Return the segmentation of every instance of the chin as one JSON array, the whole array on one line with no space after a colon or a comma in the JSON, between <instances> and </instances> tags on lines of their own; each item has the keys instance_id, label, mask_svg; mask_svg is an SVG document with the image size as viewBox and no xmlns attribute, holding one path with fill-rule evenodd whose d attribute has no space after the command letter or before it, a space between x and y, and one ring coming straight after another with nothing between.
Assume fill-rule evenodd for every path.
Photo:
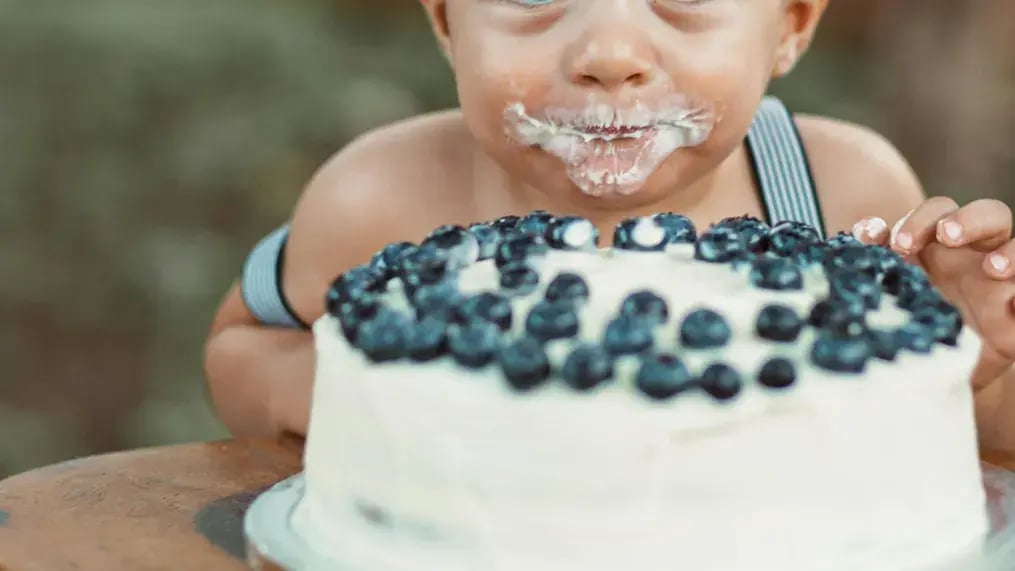
<instances>
[{"instance_id":1,"label":"chin","mask_svg":"<svg viewBox=\"0 0 1015 571\"><path fill-rule=\"evenodd\" d=\"M645 176L632 180L618 182L614 181L590 180L586 177L573 177L562 171L561 177L565 179L571 194L587 204L600 204L604 207L620 209L642 207L663 201L692 187L700 180L702 172L706 172L697 161L687 161L685 157L672 156L657 169Z\"/></svg>"}]
</instances>

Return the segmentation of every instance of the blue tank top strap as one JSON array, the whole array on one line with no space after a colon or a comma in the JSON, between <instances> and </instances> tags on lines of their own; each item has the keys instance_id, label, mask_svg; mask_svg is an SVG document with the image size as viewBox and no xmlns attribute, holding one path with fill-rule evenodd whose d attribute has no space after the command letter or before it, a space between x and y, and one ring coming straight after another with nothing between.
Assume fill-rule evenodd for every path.
<instances>
[{"instance_id":1,"label":"blue tank top strap","mask_svg":"<svg viewBox=\"0 0 1015 571\"><path fill-rule=\"evenodd\" d=\"M791 114L784 104L775 97L767 96L763 100L751 126L747 138L747 145L764 207L771 224L786 221L797 221L812 225L824 238L825 230L812 173L802 141Z\"/></svg>"},{"instance_id":2,"label":"blue tank top strap","mask_svg":"<svg viewBox=\"0 0 1015 571\"><path fill-rule=\"evenodd\" d=\"M251 251L244 265L241 280L241 294L246 306L260 323L267 325L291 328L310 328L292 310L286 301L281 287L285 245L289 231L289 225L285 224L264 237Z\"/></svg>"}]
</instances>

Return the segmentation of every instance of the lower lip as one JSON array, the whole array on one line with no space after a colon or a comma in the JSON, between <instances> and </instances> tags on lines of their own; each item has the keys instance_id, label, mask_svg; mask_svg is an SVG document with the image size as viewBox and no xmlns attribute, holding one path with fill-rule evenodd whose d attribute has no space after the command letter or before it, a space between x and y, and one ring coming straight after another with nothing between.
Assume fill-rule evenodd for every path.
<instances>
[{"instance_id":1,"label":"lower lip","mask_svg":"<svg viewBox=\"0 0 1015 571\"><path fill-rule=\"evenodd\" d=\"M639 129L636 136L618 137L611 140L595 138L581 144L573 155L574 159L568 167L569 175L585 193L595 196L604 196L614 194L629 194L641 187L654 167L649 167L648 163L654 148L656 129Z\"/></svg>"}]
</instances>

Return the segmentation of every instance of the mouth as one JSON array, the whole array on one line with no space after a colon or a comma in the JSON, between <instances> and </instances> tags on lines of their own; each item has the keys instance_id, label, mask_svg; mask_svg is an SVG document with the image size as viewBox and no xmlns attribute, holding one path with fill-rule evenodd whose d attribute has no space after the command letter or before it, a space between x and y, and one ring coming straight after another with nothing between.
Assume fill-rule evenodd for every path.
<instances>
[{"instance_id":1,"label":"mouth","mask_svg":"<svg viewBox=\"0 0 1015 571\"><path fill-rule=\"evenodd\" d=\"M603 104L589 106L579 111L564 109L545 109L537 116L530 115L523 104L517 103L508 107L505 113L507 132L516 142L531 147L540 148L564 162L569 178L587 195L599 197L611 194L629 195L637 192L665 159L679 148L699 145L710 136L714 124L713 115L702 107L676 106L665 111L652 111L641 105L623 109Z\"/></svg>"},{"instance_id":2,"label":"mouth","mask_svg":"<svg viewBox=\"0 0 1015 571\"><path fill-rule=\"evenodd\" d=\"M592 126L581 129L585 133L595 137L604 138L636 137L648 128L647 127L637 126Z\"/></svg>"}]
</instances>

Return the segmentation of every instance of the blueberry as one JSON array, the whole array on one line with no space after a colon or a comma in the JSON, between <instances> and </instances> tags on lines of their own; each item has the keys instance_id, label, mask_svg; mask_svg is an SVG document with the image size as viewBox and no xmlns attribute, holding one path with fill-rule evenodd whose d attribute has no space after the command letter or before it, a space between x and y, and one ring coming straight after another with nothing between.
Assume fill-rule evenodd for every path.
<instances>
[{"instance_id":1,"label":"blueberry","mask_svg":"<svg viewBox=\"0 0 1015 571\"><path fill-rule=\"evenodd\" d=\"M620 316L609 322L604 333L603 344L606 350L613 355L634 354L643 352L651 348L654 344L654 336L650 325L643 320L628 316Z\"/></svg>"},{"instance_id":2,"label":"blueberry","mask_svg":"<svg viewBox=\"0 0 1015 571\"><path fill-rule=\"evenodd\" d=\"M468 231L476 241L478 245L478 260L486 260L492 258L502 237L500 231L492 225L483 223L469 225Z\"/></svg>"},{"instance_id":3,"label":"blueberry","mask_svg":"<svg viewBox=\"0 0 1015 571\"><path fill-rule=\"evenodd\" d=\"M890 332L881 330L871 330L867 332L867 341L874 356L885 361L894 361L896 358L901 347L900 346L898 335L894 332Z\"/></svg>"},{"instance_id":4,"label":"blueberry","mask_svg":"<svg viewBox=\"0 0 1015 571\"><path fill-rule=\"evenodd\" d=\"M701 376L700 383L703 389L716 399L722 401L732 399L738 395L742 387L742 383L740 375L737 371L728 365L723 363L716 363L707 367Z\"/></svg>"},{"instance_id":5,"label":"blueberry","mask_svg":"<svg viewBox=\"0 0 1015 571\"><path fill-rule=\"evenodd\" d=\"M792 307L780 304L770 304L762 308L758 315L756 323L756 333L761 338L778 342L791 342L797 339L804 324L802 319Z\"/></svg>"},{"instance_id":6,"label":"blueberry","mask_svg":"<svg viewBox=\"0 0 1015 571\"><path fill-rule=\"evenodd\" d=\"M755 261L750 276L752 283L756 286L763 289L784 291L789 290L803 290L803 279L801 271L792 261L782 258L760 258Z\"/></svg>"},{"instance_id":7,"label":"blueberry","mask_svg":"<svg viewBox=\"0 0 1015 571\"><path fill-rule=\"evenodd\" d=\"M947 303L938 291L930 286L923 287L914 285L913 287L904 288L900 293L897 299L897 306L915 313L925 308L935 308Z\"/></svg>"},{"instance_id":8,"label":"blueberry","mask_svg":"<svg viewBox=\"0 0 1015 571\"><path fill-rule=\"evenodd\" d=\"M859 274L863 274L873 279L880 275L881 261L880 256L870 247L858 243L826 251L824 265L826 272L830 275L843 272Z\"/></svg>"},{"instance_id":9,"label":"blueberry","mask_svg":"<svg viewBox=\"0 0 1015 571\"><path fill-rule=\"evenodd\" d=\"M524 263L537 264L550 248L541 236L523 235L515 235L502 240L498 246L494 256L496 267L501 268L511 263Z\"/></svg>"},{"instance_id":10,"label":"blueberry","mask_svg":"<svg viewBox=\"0 0 1015 571\"><path fill-rule=\"evenodd\" d=\"M860 244L860 243L852 234L844 232L840 232L830 237L824 242L828 247L834 249Z\"/></svg>"},{"instance_id":11,"label":"blueberry","mask_svg":"<svg viewBox=\"0 0 1015 571\"><path fill-rule=\"evenodd\" d=\"M709 309L699 309L690 313L684 318L679 331L681 343L688 348L701 349L720 347L728 343L732 334L729 324L719 313Z\"/></svg>"},{"instance_id":12,"label":"blueberry","mask_svg":"<svg viewBox=\"0 0 1015 571\"><path fill-rule=\"evenodd\" d=\"M746 231L753 232L759 231L768 232L769 228L763 221L756 217L745 214L738 216L725 217L713 225L712 229L723 228L728 229L738 233Z\"/></svg>"},{"instance_id":13,"label":"blueberry","mask_svg":"<svg viewBox=\"0 0 1015 571\"><path fill-rule=\"evenodd\" d=\"M411 302L416 311L417 317L430 316L446 322L456 321L460 316L459 311L462 301L462 296L455 282L446 280L435 284L429 284L421 286L413 292Z\"/></svg>"},{"instance_id":14,"label":"blueberry","mask_svg":"<svg viewBox=\"0 0 1015 571\"><path fill-rule=\"evenodd\" d=\"M812 227L804 223L793 221L782 221L772 226L767 238L768 251L780 256L790 256L802 251L807 251L821 243L821 239L817 231Z\"/></svg>"},{"instance_id":15,"label":"blueberry","mask_svg":"<svg viewBox=\"0 0 1015 571\"><path fill-rule=\"evenodd\" d=\"M576 306L585 302L589 296L589 288L586 282L580 275L569 272L562 272L551 281L547 287L544 295L546 300L551 301L565 301L571 303Z\"/></svg>"},{"instance_id":16,"label":"blueberry","mask_svg":"<svg viewBox=\"0 0 1015 571\"><path fill-rule=\"evenodd\" d=\"M466 321L486 321L494 324L502 330L510 330L512 323L512 307L510 301L505 297L497 293L489 292L482 292L465 299L460 307L459 312Z\"/></svg>"},{"instance_id":17,"label":"blueberry","mask_svg":"<svg viewBox=\"0 0 1015 571\"><path fill-rule=\"evenodd\" d=\"M569 353L564 362L561 373L566 383L571 387L577 390L584 391L594 388L612 377L614 372L612 359L609 353L599 345L583 344L577 346Z\"/></svg>"},{"instance_id":18,"label":"blueberry","mask_svg":"<svg viewBox=\"0 0 1015 571\"><path fill-rule=\"evenodd\" d=\"M667 237L665 229L651 217L636 217L623 220L615 228L613 242L614 247L622 250L645 251L660 251L664 249Z\"/></svg>"},{"instance_id":19,"label":"blueberry","mask_svg":"<svg viewBox=\"0 0 1015 571\"><path fill-rule=\"evenodd\" d=\"M545 236L550 220L554 217L544 210L536 210L521 218L517 223L515 230L523 234L542 237Z\"/></svg>"},{"instance_id":20,"label":"blueberry","mask_svg":"<svg viewBox=\"0 0 1015 571\"><path fill-rule=\"evenodd\" d=\"M539 274L525 263L519 262L515 262L504 266L501 268L499 281L501 289L507 294L513 296L524 296L530 294L538 287L539 279Z\"/></svg>"},{"instance_id":21,"label":"blueberry","mask_svg":"<svg viewBox=\"0 0 1015 571\"><path fill-rule=\"evenodd\" d=\"M860 373L865 370L867 362L872 357L872 351L867 339L857 336L845 336L825 334L820 336L814 343L811 350L811 359L816 366L833 372L848 373Z\"/></svg>"},{"instance_id":22,"label":"blueberry","mask_svg":"<svg viewBox=\"0 0 1015 571\"><path fill-rule=\"evenodd\" d=\"M397 242L388 245L374 255L370 263L371 267L376 274L383 275L386 280L395 277L399 274L399 265L401 256L411 249L417 248L410 242Z\"/></svg>"},{"instance_id":23,"label":"blueberry","mask_svg":"<svg viewBox=\"0 0 1015 571\"><path fill-rule=\"evenodd\" d=\"M881 275L885 274L889 271L905 263L904 259L898 254L889 248L882 246L871 246L872 255L878 260Z\"/></svg>"},{"instance_id":24,"label":"blueberry","mask_svg":"<svg viewBox=\"0 0 1015 571\"><path fill-rule=\"evenodd\" d=\"M426 246L408 250L400 259L401 277L407 289L414 290L422 285L440 282L448 276L449 257L447 252L432 246Z\"/></svg>"},{"instance_id":25,"label":"blueberry","mask_svg":"<svg viewBox=\"0 0 1015 571\"><path fill-rule=\"evenodd\" d=\"M657 294L647 290L642 290L631 293L622 301L619 314L647 320L650 324L657 325L662 325L668 320L668 308L665 300Z\"/></svg>"},{"instance_id":26,"label":"blueberry","mask_svg":"<svg viewBox=\"0 0 1015 571\"><path fill-rule=\"evenodd\" d=\"M770 231L769 226L759 219L748 215L724 218L712 227L711 232L728 231L735 235L740 242L743 248L749 251L762 251L767 248L768 235Z\"/></svg>"},{"instance_id":27,"label":"blueberry","mask_svg":"<svg viewBox=\"0 0 1015 571\"><path fill-rule=\"evenodd\" d=\"M516 231L518 224L521 219L519 216L513 215L506 215L495 220L491 225L500 232L502 236L506 237L512 234Z\"/></svg>"},{"instance_id":28,"label":"blueberry","mask_svg":"<svg viewBox=\"0 0 1015 571\"><path fill-rule=\"evenodd\" d=\"M503 374L510 385L514 388L521 391L529 390L543 383L550 377L550 365L548 357L541 343L536 339L529 337L522 337L502 347L498 354L498 358Z\"/></svg>"},{"instance_id":29,"label":"blueberry","mask_svg":"<svg viewBox=\"0 0 1015 571\"><path fill-rule=\"evenodd\" d=\"M840 270L829 276L830 297L862 305L868 309L876 309L880 306L881 298L881 289L877 282L867 274L844 270Z\"/></svg>"},{"instance_id":30,"label":"blueberry","mask_svg":"<svg viewBox=\"0 0 1015 571\"><path fill-rule=\"evenodd\" d=\"M340 311L343 305L349 302L348 289L340 276L332 284L327 291L325 297L325 309L328 314L337 317L340 315Z\"/></svg>"},{"instance_id":31,"label":"blueberry","mask_svg":"<svg viewBox=\"0 0 1015 571\"><path fill-rule=\"evenodd\" d=\"M700 236L695 245L695 259L711 263L728 263L737 258L744 250L743 244L734 232L713 229Z\"/></svg>"},{"instance_id":32,"label":"blueberry","mask_svg":"<svg viewBox=\"0 0 1015 571\"><path fill-rule=\"evenodd\" d=\"M801 246L795 250L787 257L801 267L805 267L819 264L823 264L825 257L825 249L822 245L809 244Z\"/></svg>"},{"instance_id":33,"label":"blueberry","mask_svg":"<svg viewBox=\"0 0 1015 571\"><path fill-rule=\"evenodd\" d=\"M477 320L464 325L455 325L450 327L448 331L448 348L454 358L460 365L470 368L479 368L485 366L493 359L499 344L499 331L496 325L487 321Z\"/></svg>"},{"instance_id":34,"label":"blueberry","mask_svg":"<svg viewBox=\"0 0 1015 571\"><path fill-rule=\"evenodd\" d=\"M462 268L472 264L479 258L479 245L475 237L463 227L455 225L443 225L432 231L422 243L423 247L432 246L446 252L450 262L456 268Z\"/></svg>"},{"instance_id":35,"label":"blueberry","mask_svg":"<svg viewBox=\"0 0 1015 571\"><path fill-rule=\"evenodd\" d=\"M635 382L638 389L647 396L656 400L662 400L670 398L681 392L691 389L695 387L695 381L683 362L675 356L667 354L658 354L644 358L638 371Z\"/></svg>"},{"instance_id":36,"label":"blueberry","mask_svg":"<svg viewBox=\"0 0 1015 571\"><path fill-rule=\"evenodd\" d=\"M929 327L935 340L946 345L955 346L963 327L963 321L959 312L951 305L943 301L937 304L921 306L914 311L912 316L915 321Z\"/></svg>"},{"instance_id":37,"label":"blueberry","mask_svg":"<svg viewBox=\"0 0 1015 571\"><path fill-rule=\"evenodd\" d=\"M848 336L855 336L863 334L866 329L866 321L863 306L853 301L834 298L828 298L817 302L812 308L808 318L808 323L814 327L832 333Z\"/></svg>"},{"instance_id":38,"label":"blueberry","mask_svg":"<svg viewBox=\"0 0 1015 571\"><path fill-rule=\"evenodd\" d=\"M340 304L370 293L384 291L383 282L379 280L379 276L367 266L356 266L339 275L332 283L326 295L326 308L330 312Z\"/></svg>"},{"instance_id":39,"label":"blueberry","mask_svg":"<svg viewBox=\"0 0 1015 571\"><path fill-rule=\"evenodd\" d=\"M562 217L555 217L549 221L545 237L548 244L554 248L569 250L596 250L599 242L599 234L597 228L587 219L575 216L564 216Z\"/></svg>"},{"instance_id":40,"label":"blueberry","mask_svg":"<svg viewBox=\"0 0 1015 571\"><path fill-rule=\"evenodd\" d=\"M693 244L697 237L696 228L692 221L685 216L673 213L658 213L652 218L656 223L663 228L665 235L665 242L668 244Z\"/></svg>"},{"instance_id":41,"label":"blueberry","mask_svg":"<svg viewBox=\"0 0 1015 571\"><path fill-rule=\"evenodd\" d=\"M894 331L896 339L901 347L915 353L925 354L931 352L934 342L934 334L930 327L922 323L912 321Z\"/></svg>"},{"instance_id":42,"label":"blueberry","mask_svg":"<svg viewBox=\"0 0 1015 571\"><path fill-rule=\"evenodd\" d=\"M410 358L415 361L428 361L438 358L447 351L447 324L442 320L428 316L418 321L413 323L408 332L407 339L407 351Z\"/></svg>"},{"instance_id":43,"label":"blueberry","mask_svg":"<svg viewBox=\"0 0 1015 571\"><path fill-rule=\"evenodd\" d=\"M374 318L383 306L379 298L368 294L351 300L342 302L333 309L331 314L339 319L343 334L350 343L354 343L360 326L365 321Z\"/></svg>"},{"instance_id":44,"label":"blueberry","mask_svg":"<svg viewBox=\"0 0 1015 571\"><path fill-rule=\"evenodd\" d=\"M356 345L371 361L382 362L400 359L407 354L407 341L412 322L404 313L391 310L381 310L371 319L364 321L359 327L356 337Z\"/></svg>"},{"instance_id":45,"label":"blueberry","mask_svg":"<svg viewBox=\"0 0 1015 571\"><path fill-rule=\"evenodd\" d=\"M794 384L796 380L796 371L794 365L789 359L781 357L775 357L766 361L759 370L758 377L758 382L765 387L776 389L784 389Z\"/></svg>"},{"instance_id":46,"label":"blueberry","mask_svg":"<svg viewBox=\"0 0 1015 571\"><path fill-rule=\"evenodd\" d=\"M557 302L541 301L533 306L526 319L526 331L535 338L545 341L572 337L578 334L579 328L579 319L572 305L565 302Z\"/></svg>"},{"instance_id":47,"label":"blueberry","mask_svg":"<svg viewBox=\"0 0 1015 571\"><path fill-rule=\"evenodd\" d=\"M882 278L882 287L887 293L898 296L909 290L916 290L928 288L930 284L929 279L925 272L917 266L906 263L903 263L887 270Z\"/></svg>"},{"instance_id":48,"label":"blueberry","mask_svg":"<svg viewBox=\"0 0 1015 571\"><path fill-rule=\"evenodd\" d=\"M746 268L749 272L753 267L758 260L763 259L764 255L746 251L742 251L730 262L731 266L734 270L739 271Z\"/></svg>"}]
</instances>

